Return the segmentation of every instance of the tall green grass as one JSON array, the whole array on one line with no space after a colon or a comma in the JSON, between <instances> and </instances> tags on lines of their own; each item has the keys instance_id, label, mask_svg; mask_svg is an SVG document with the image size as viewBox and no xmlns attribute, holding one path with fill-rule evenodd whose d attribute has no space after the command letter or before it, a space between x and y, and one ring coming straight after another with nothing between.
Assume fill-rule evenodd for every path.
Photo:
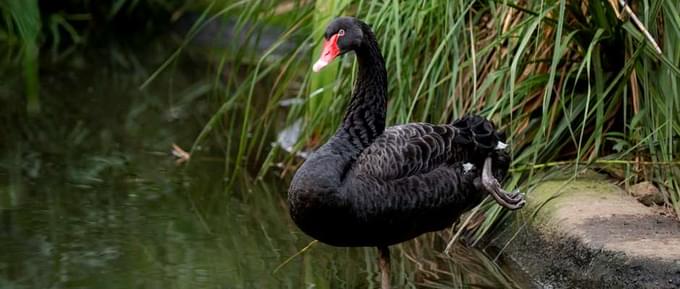
<instances>
[{"instance_id":1,"label":"tall green grass","mask_svg":"<svg viewBox=\"0 0 680 289\"><path fill-rule=\"evenodd\" d=\"M0 2L0 53L4 54L2 68L18 66L22 69L22 78L27 109L31 114L41 111L39 73L41 51L46 50L50 52L53 61L57 61L87 42L88 37L95 35L105 35L115 29L102 29L108 25L114 27L125 25L138 25L140 30L148 29L150 24L163 28L170 22L179 18L189 7L205 7L205 1L190 1L156 0L145 1L129 0L101 1L95 3L85 0L40 1L34 0L9 0ZM131 29L130 38L140 31Z\"/></svg>"},{"instance_id":2,"label":"tall green grass","mask_svg":"<svg viewBox=\"0 0 680 289\"><path fill-rule=\"evenodd\" d=\"M250 167L261 175L283 166L282 175L288 175L301 160L268 144L276 131L295 121L302 120L304 129L296 148L302 150L313 149L322 143L335 131L349 98L356 64L350 55L321 74L312 74L310 65L317 56L321 33L331 16L354 15L369 23L375 30L387 63L390 87L389 94L388 125L414 121L448 122L467 113L477 113L489 117L508 133L513 155L512 176L507 182L508 187L530 188L547 171L568 168L575 176L582 168L593 168L617 176L625 186L648 179L657 184L666 196L668 208L680 214L680 171L677 158L680 129L679 70L680 5L671 0L639 1L633 7L649 32L661 45L663 52L659 56L634 24L618 18L616 1L383 1L254 1L241 3L239 21L287 26L273 48L247 69L245 83L225 90L224 103L197 142L221 124L226 131L238 130L225 142L230 149L228 173L234 177L250 164L264 164ZM473 235L476 240L491 230L506 213L489 201L478 212L487 216ZM271 55L277 45L289 41L300 43L297 48L277 56ZM279 108L279 100L297 97L301 102L286 109ZM263 86L266 100L258 102L259 94ZM263 78L275 79L265 84Z\"/></svg>"},{"instance_id":3,"label":"tall green grass","mask_svg":"<svg viewBox=\"0 0 680 289\"><path fill-rule=\"evenodd\" d=\"M5 29L0 29L4 35L4 42L9 46L17 46L20 52L21 66L23 70L24 88L27 101L27 110L32 113L40 111L38 63L39 51L39 42L41 23L37 0L9 0L0 4L0 15L4 21ZM11 53L11 51L6 51L6 53Z\"/></svg>"}]
</instances>

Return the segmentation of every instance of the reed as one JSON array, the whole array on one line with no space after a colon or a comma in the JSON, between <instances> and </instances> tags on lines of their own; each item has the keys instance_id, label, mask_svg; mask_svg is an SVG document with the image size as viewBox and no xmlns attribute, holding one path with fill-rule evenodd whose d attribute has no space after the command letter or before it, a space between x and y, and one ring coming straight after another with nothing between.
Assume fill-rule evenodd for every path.
<instances>
[{"instance_id":1,"label":"reed","mask_svg":"<svg viewBox=\"0 0 680 289\"><path fill-rule=\"evenodd\" d=\"M625 186L644 180L653 180L666 195L668 207L678 215L680 211L680 172L676 157L679 151L680 120L678 92L680 55L678 40L680 33L680 6L669 0L635 2L631 8L643 26L633 24L615 1L458 1L339 1L255 1L243 3L241 21L287 24L277 43L296 41L301 44L282 55L273 56L274 46L250 68L246 82L225 92L225 104L204 131L216 130L218 123L241 132L237 138L228 140L237 150L230 157L229 175L236 176L246 164L263 163L255 168L261 177L276 167L283 167L282 175L287 175L301 161L292 154L261 144L271 139L274 132L285 127L279 123L283 117L287 126L301 119L304 130L295 148L299 150L313 149L325 141L335 130L348 100L356 64L350 55L322 74L312 74L310 65L317 56L321 30L330 15L354 15L370 23L378 36L387 64L390 83L388 125L413 121L448 122L467 113L481 114L492 119L508 132L513 156L513 174L505 186L527 190L545 174L557 168L570 170L574 176L584 168L596 168L618 176ZM485 234L494 230L507 213L491 203L484 203L478 213L487 216L474 232L472 240L478 240ZM266 104L253 102L264 78L271 78ZM299 102L285 109L279 108L279 101L295 97ZM228 117L234 113L245 114L244 120ZM660 44L661 53L656 52L652 40Z\"/></svg>"},{"instance_id":2,"label":"reed","mask_svg":"<svg viewBox=\"0 0 680 289\"><path fill-rule=\"evenodd\" d=\"M5 29L0 29L5 36L4 39L7 44L18 47L18 51L20 55L20 64L23 70L24 92L26 96L26 100L27 110L31 113L36 113L40 111L38 63L39 51L39 39L41 26L41 22L37 0L9 0L0 4L0 16L4 21ZM11 50L5 52L11 54Z\"/></svg>"},{"instance_id":3,"label":"reed","mask_svg":"<svg viewBox=\"0 0 680 289\"><path fill-rule=\"evenodd\" d=\"M295 154L270 145L278 131L297 122L302 123L302 133L294 147L296 151L310 150L320 145L335 131L348 101L356 65L351 54L319 74L311 74L311 64L318 55L321 33L330 18L337 15L354 15L370 23L378 36L387 64L390 83L388 125L416 121L449 122L467 113L481 114L492 119L508 132L513 157L512 176L505 185L527 191L547 173L566 168L575 176L584 168L596 168L618 176L624 187L642 180L653 180L665 194L668 208L680 216L680 167L678 163L680 124L679 82L680 78L680 6L673 0L634 1L633 6L623 8L614 0L580 1L566 0L520 1L501 0L429 1L302 0L202 1L197 4L157 0L149 3L178 14L193 5L202 5L204 11L180 47L160 69L168 68L194 36L212 20L224 18L236 19L236 26L244 39L233 43L227 53L215 53L219 64L212 86L221 92L214 99L220 104L195 141L192 152L197 153L207 139L216 140L226 153L225 175L233 185L245 173L257 174L258 180L271 172L287 177L301 161ZM74 29L74 23L88 17L62 14L42 20L37 1L10 0L0 3L0 42L8 44L7 59L21 54L28 107L32 110L39 108L38 75L38 53L43 41L67 35L71 42L81 41L88 34ZM508 214L490 202L485 202L477 212L486 216L471 236L475 241L495 230ZM106 8L108 18L137 8L138 1L116 0ZM252 44L265 41L264 27L283 28L265 51L252 50ZM141 87L145 86L159 74L155 73ZM50 38L45 31L56 31Z\"/></svg>"}]
</instances>

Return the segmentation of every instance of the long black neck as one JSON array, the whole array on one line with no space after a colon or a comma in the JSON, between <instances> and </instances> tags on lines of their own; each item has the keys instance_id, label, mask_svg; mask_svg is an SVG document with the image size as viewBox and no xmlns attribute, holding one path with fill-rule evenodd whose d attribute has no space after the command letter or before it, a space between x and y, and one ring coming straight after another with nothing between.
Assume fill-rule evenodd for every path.
<instances>
[{"instance_id":1,"label":"long black neck","mask_svg":"<svg viewBox=\"0 0 680 289\"><path fill-rule=\"evenodd\" d=\"M337 136L346 138L353 146L355 150L361 151L372 143L378 136L382 134L385 128L387 83L387 76L384 59L381 53L374 35L368 26L362 28L364 35L364 40L361 46L355 50L359 66L358 77L355 83L351 100L347 109L340 129Z\"/></svg>"},{"instance_id":2,"label":"long black neck","mask_svg":"<svg viewBox=\"0 0 680 289\"><path fill-rule=\"evenodd\" d=\"M384 61L373 34L366 25L362 25L363 41L360 47L354 49L358 60L359 66L358 78L355 83L351 100L344 117L342 124L333 137L317 151L309 157L297 172L291 184L292 195L309 193L314 198L327 197L334 192L333 188L337 188L343 185L347 173L357 158L385 129L386 98L387 88L387 76Z\"/></svg>"}]
</instances>

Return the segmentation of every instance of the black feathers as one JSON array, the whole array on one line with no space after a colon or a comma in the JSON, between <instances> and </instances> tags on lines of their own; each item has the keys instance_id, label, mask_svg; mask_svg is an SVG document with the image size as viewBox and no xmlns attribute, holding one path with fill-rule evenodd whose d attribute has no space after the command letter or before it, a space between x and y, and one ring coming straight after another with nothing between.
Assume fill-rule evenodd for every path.
<instances>
[{"instance_id":1,"label":"black feathers","mask_svg":"<svg viewBox=\"0 0 680 289\"><path fill-rule=\"evenodd\" d=\"M362 37L358 45L353 45L359 64L359 74L342 124L335 135L307 159L294 176L289 191L290 213L296 224L307 234L325 243L341 246L386 246L413 238L423 233L443 229L456 220L463 212L479 203L486 194L476 186L484 160L489 156L493 158L496 177L503 177L507 171L510 159L504 151L496 149L505 136L496 131L492 123L480 116L466 116L450 124L412 123L385 128L387 78L384 62L372 33L366 24L355 19L341 18L338 23L330 23L330 30L344 29L348 31L360 30Z\"/></svg>"}]
</instances>

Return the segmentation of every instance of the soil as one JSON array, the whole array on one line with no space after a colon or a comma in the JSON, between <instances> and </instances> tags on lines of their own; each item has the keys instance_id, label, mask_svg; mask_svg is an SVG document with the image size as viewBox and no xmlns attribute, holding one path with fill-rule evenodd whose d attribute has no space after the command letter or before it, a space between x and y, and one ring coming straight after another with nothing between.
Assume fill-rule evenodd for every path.
<instances>
[{"instance_id":1,"label":"soil","mask_svg":"<svg viewBox=\"0 0 680 289\"><path fill-rule=\"evenodd\" d=\"M636 288L663 289L680 288L680 262L669 262L652 259L630 257L620 252L600 249L587 246L580 240L573 237L552 235L546 238L545 234L534 229L527 229L518 234L510 244L505 253L521 266L524 272L530 276L539 288L548 288L552 289L569 288Z\"/></svg>"},{"instance_id":2,"label":"soil","mask_svg":"<svg viewBox=\"0 0 680 289\"><path fill-rule=\"evenodd\" d=\"M509 232L500 245L505 245L505 241L512 239L506 251L541 288L680 288L680 221L657 213L654 209L646 207L618 187L601 177L592 177L575 181L551 181L540 185L528 195L528 204L521 215L527 223L519 233Z\"/></svg>"}]
</instances>

